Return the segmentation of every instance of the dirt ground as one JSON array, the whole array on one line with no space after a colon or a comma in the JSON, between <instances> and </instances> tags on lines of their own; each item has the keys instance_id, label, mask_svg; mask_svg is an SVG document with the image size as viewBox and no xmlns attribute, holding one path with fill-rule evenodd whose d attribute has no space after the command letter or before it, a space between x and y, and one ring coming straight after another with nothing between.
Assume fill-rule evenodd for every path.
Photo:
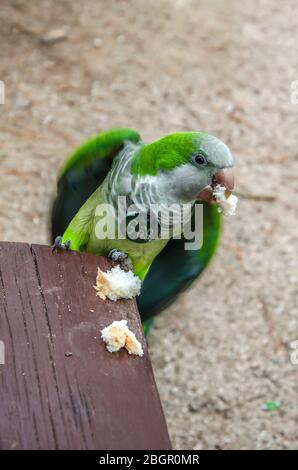
<instances>
[{"instance_id":1,"label":"dirt ground","mask_svg":"<svg viewBox=\"0 0 298 470\"><path fill-rule=\"evenodd\" d=\"M298 449L297 367L290 362L290 343L298 338L297 323L297 185L298 162L297 129L298 107L290 102L291 82L298 79L298 5L296 0L211 0L171 0L99 1L1 0L0 17L0 42L1 46L0 79L6 83L6 102L0 108L0 239L48 243L48 211L54 193L57 170L70 151L87 137L109 127L128 126L138 129L147 142L174 131L205 130L220 137L230 145L237 162L237 190L241 196L237 217L226 220L221 244L215 259L199 281L157 320L149 341L156 377L174 448L179 449ZM278 401L281 405L279 410L263 412L262 405L269 401Z\"/></svg>"}]
</instances>

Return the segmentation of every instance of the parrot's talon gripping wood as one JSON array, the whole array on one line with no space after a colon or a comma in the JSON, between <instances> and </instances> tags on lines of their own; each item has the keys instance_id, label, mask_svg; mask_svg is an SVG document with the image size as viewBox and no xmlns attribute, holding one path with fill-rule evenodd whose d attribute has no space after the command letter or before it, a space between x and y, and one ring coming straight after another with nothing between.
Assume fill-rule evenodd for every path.
<instances>
[{"instance_id":1,"label":"parrot's talon gripping wood","mask_svg":"<svg viewBox=\"0 0 298 470\"><path fill-rule=\"evenodd\" d=\"M132 270L133 266L132 263L127 254L116 249L112 249L108 254L108 258L115 262L120 262L124 269L130 271L128 270Z\"/></svg>"},{"instance_id":2,"label":"parrot's talon gripping wood","mask_svg":"<svg viewBox=\"0 0 298 470\"><path fill-rule=\"evenodd\" d=\"M52 247L52 252L53 252L58 249L61 249L70 250L71 240L67 240L64 245L62 242L62 236L57 236L55 239L54 243Z\"/></svg>"},{"instance_id":3,"label":"parrot's talon gripping wood","mask_svg":"<svg viewBox=\"0 0 298 470\"><path fill-rule=\"evenodd\" d=\"M62 247L62 236L57 236L55 239L54 243L52 247L52 252L53 252L57 249Z\"/></svg>"},{"instance_id":4,"label":"parrot's talon gripping wood","mask_svg":"<svg viewBox=\"0 0 298 470\"><path fill-rule=\"evenodd\" d=\"M112 249L108 254L108 258L109 258L113 261L118 261L120 262L126 260L128 257L128 255L122 252L117 250L118 249Z\"/></svg>"},{"instance_id":5,"label":"parrot's talon gripping wood","mask_svg":"<svg viewBox=\"0 0 298 470\"><path fill-rule=\"evenodd\" d=\"M70 250L71 242L71 240L66 240L66 241L64 245L64 246L66 250Z\"/></svg>"}]
</instances>

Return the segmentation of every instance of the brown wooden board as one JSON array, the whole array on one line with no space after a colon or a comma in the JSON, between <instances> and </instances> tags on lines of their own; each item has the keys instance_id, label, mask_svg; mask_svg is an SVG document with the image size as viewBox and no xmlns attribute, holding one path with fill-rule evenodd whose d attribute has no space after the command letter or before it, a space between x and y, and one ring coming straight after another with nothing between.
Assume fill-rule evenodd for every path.
<instances>
[{"instance_id":1,"label":"brown wooden board","mask_svg":"<svg viewBox=\"0 0 298 470\"><path fill-rule=\"evenodd\" d=\"M0 448L8 449L170 449L170 442L136 305L134 301L104 301L97 297L94 286L98 266L105 270L111 267L109 259L76 252L51 252L50 247L17 243L2 242L0 246L0 339L5 345L5 364L0 366ZM114 320L127 319L130 328L142 342L145 353L144 357L130 356L125 350L115 353L109 353L100 337L100 330Z\"/></svg>"}]
</instances>

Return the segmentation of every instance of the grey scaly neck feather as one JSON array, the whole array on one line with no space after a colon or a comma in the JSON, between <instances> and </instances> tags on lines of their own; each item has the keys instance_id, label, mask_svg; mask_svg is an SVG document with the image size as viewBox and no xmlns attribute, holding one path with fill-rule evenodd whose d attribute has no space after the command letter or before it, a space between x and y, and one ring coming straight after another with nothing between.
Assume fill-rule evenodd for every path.
<instances>
[{"instance_id":1,"label":"grey scaly neck feather","mask_svg":"<svg viewBox=\"0 0 298 470\"><path fill-rule=\"evenodd\" d=\"M118 196L126 196L128 205L135 205L134 213L145 210L148 214L150 210L159 221L159 225L168 224L173 231L173 226L178 226L178 233L181 223L181 209L182 205L175 194L175 187L169 184L169 179L167 173L161 173L155 176L149 175L143 176L131 174L131 164L135 151L140 148L140 144L134 144L129 142L115 159L112 167L105 181L106 187L106 199L108 203L112 204L117 213ZM164 206L174 205L169 220L168 215L163 216L158 212L159 210L156 206L161 207L164 203ZM191 207L195 201L191 201L186 210L184 206L184 224L191 218Z\"/></svg>"}]
</instances>

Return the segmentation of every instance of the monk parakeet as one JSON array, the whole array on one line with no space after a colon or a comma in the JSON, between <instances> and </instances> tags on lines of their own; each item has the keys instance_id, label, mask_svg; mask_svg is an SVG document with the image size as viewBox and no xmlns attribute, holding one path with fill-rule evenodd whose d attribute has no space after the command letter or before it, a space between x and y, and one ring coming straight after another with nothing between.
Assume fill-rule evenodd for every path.
<instances>
[{"instance_id":1,"label":"monk parakeet","mask_svg":"<svg viewBox=\"0 0 298 470\"><path fill-rule=\"evenodd\" d=\"M58 194L52 210L52 235L56 247L63 247L110 257L115 260L122 260L127 256L131 262L134 273L143 280L142 292L137 300L142 320L146 320L163 309L200 274L209 261L216 247L220 230L220 215L216 206L212 204L214 187L219 184L232 191L234 183L232 170L233 158L229 149L222 141L204 132L187 132L175 133L149 144L144 143L136 131L129 129L113 129L92 138L76 150L65 163L60 173L58 183ZM178 239L169 234L169 239L149 238L136 239L113 237L99 238L96 229L102 214L98 215L98 208L107 203L116 209L108 216L117 219L118 215L116 204L120 195L128 202L127 206L144 207L149 210L150 206L161 204L188 204L192 207L199 203L204 204L203 217L203 246L198 250L185 250L183 237ZM133 220L135 213L124 214L127 220Z\"/></svg>"}]
</instances>

